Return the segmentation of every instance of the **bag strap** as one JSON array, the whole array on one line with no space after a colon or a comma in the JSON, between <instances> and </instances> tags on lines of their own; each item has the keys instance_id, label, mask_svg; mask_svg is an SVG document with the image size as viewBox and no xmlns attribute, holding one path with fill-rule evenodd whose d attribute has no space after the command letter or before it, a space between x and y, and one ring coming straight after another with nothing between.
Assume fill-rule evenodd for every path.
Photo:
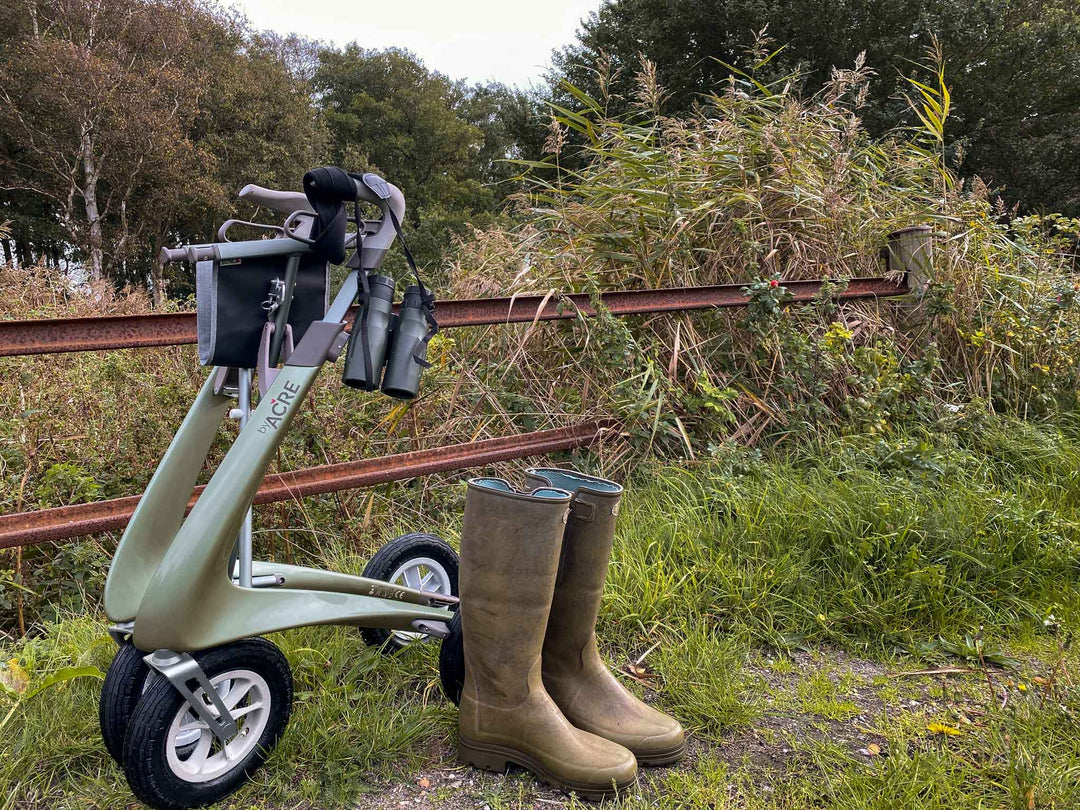
<instances>
[{"instance_id":1,"label":"bag strap","mask_svg":"<svg viewBox=\"0 0 1080 810\"><path fill-rule=\"evenodd\" d=\"M423 368L429 368L433 365L424 357L428 343L439 331L439 325L435 317L435 296L425 285L419 273L417 266L405 239L400 222L392 209L388 207L387 212L395 229L407 262L412 271L420 290L422 311L429 328L427 333L420 341L413 354L413 359Z\"/></svg>"}]
</instances>

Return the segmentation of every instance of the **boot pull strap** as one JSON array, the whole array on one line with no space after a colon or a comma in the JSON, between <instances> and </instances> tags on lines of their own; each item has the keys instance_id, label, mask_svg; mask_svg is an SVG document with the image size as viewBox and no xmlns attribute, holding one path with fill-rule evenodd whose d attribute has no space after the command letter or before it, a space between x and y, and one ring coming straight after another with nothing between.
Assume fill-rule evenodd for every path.
<instances>
[{"instance_id":1,"label":"boot pull strap","mask_svg":"<svg viewBox=\"0 0 1080 810\"><path fill-rule=\"evenodd\" d=\"M591 522L596 517L596 507L593 503L575 498L572 502L571 510L574 518L583 522Z\"/></svg>"},{"instance_id":2,"label":"boot pull strap","mask_svg":"<svg viewBox=\"0 0 1080 810\"><path fill-rule=\"evenodd\" d=\"M571 510L574 518L583 522L591 522L597 517L603 507L602 503L599 505L591 500L587 500L581 497L579 492L571 502ZM610 512L612 516L617 516L619 512L620 502L616 501L611 507Z\"/></svg>"}]
</instances>

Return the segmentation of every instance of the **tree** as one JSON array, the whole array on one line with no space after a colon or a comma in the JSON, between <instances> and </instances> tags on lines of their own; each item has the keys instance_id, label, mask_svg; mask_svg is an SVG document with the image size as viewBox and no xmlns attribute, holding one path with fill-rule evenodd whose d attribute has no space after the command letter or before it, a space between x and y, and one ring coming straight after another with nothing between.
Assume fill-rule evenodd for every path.
<instances>
[{"instance_id":1,"label":"tree","mask_svg":"<svg viewBox=\"0 0 1080 810\"><path fill-rule=\"evenodd\" d=\"M183 183L169 184L170 204L156 207L155 240L150 256L155 258L161 245L211 240L221 221L237 214L237 192L249 182L276 188L300 190L303 172L326 161L326 130L312 97L310 80L319 51L315 43L297 38L252 33L243 18L219 17L206 30L200 47L209 77L200 95L198 110L186 126L196 154ZM171 267L170 290L182 295L193 291L190 269L177 265ZM243 218L251 218L251 210L242 211Z\"/></svg>"},{"instance_id":2,"label":"tree","mask_svg":"<svg viewBox=\"0 0 1080 810\"><path fill-rule=\"evenodd\" d=\"M190 8L175 4L152 7L147 4L107 0L94 3L59 3L28 7L33 20L29 35L7 50L0 73L0 99L4 106L3 120L10 138L7 188L36 193L50 202L68 238L86 254L88 275L101 279L108 264L123 264L131 240L139 237L138 223L129 216L129 205L137 190L162 174L169 173L189 157L191 143L182 135L181 120L190 114L201 77L199 66L185 59L191 22ZM168 41L159 35L162 29L171 31Z\"/></svg>"},{"instance_id":3,"label":"tree","mask_svg":"<svg viewBox=\"0 0 1080 810\"><path fill-rule=\"evenodd\" d=\"M402 189L406 197L411 246L421 264L439 264L454 234L464 234L467 225L483 226L493 218L502 200L515 186L509 181L516 173L504 160L516 156L515 140L518 117L528 104L523 95L498 84L472 87L426 68L416 56L402 49L366 50L354 43L341 50L323 49L314 82L330 135L330 159L348 170L375 170Z\"/></svg>"},{"instance_id":4,"label":"tree","mask_svg":"<svg viewBox=\"0 0 1080 810\"><path fill-rule=\"evenodd\" d=\"M303 70L314 62L314 47L299 40L253 35L243 17L194 0L60 0L38 3L31 0L8 11L15 24L0 38L0 212L12 211L17 251L22 261L61 250L84 264L87 276L148 284L160 302L165 280L155 258L161 245L171 241L207 241L219 220L235 209L235 192L247 182L298 187L303 170L320 160L324 139Z\"/></svg>"},{"instance_id":5,"label":"tree","mask_svg":"<svg viewBox=\"0 0 1080 810\"><path fill-rule=\"evenodd\" d=\"M909 118L902 76L911 74L936 35L944 51L955 104L950 136L966 155L963 170L978 174L1002 190L1009 202L1080 212L1080 16L1080 7L1072 0L806 0L610 0L584 22L577 42L556 55L553 84L563 79L599 97L604 94L596 67L598 60L610 59L612 74L609 89L612 113L627 110L640 53L657 64L660 82L669 93L664 111L674 115L688 111L702 95L719 90L730 73L729 65L747 66L747 47L763 28L781 50L761 72L765 79L797 72L799 82L810 89L823 85L833 67L848 68L863 50L876 73L864 119L871 133L879 134Z\"/></svg>"}]
</instances>

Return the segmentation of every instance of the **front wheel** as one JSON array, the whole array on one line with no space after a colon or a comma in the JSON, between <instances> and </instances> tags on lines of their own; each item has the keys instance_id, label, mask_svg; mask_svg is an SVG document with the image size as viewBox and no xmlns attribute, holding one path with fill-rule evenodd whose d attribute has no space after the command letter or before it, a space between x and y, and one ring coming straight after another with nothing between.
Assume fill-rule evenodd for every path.
<instances>
[{"instance_id":1,"label":"front wheel","mask_svg":"<svg viewBox=\"0 0 1080 810\"><path fill-rule=\"evenodd\" d=\"M121 644L110 665L103 683L99 704L99 726L106 749L118 764L123 765L123 747L130 717L143 693L150 671L143 659L145 653L134 646L129 639Z\"/></svg>"},{"instance_id":2,"label":"front wheel","mask_svg":"<svg viewBox=\"0 0 1080 810\"><path fill-rule=\"evenodd\" d=\"M156 810L183 810L215 803L238 789L263 762L284 731L290 715L293 695L291 672L287 660L277 647L262 638L249 639L193 654L237 724L237 733L222 743L167 678L156 678L148 685L131 716L123 750L125 776L135 796ZM194 689L195 699L206 699L201 688Z\"/></svg>"},{"instance_id":3,"label":"front wheel","mask_svg":"<svg viewBox=\"0 0 1080 810\"><path fill-rule=\"evenodd\" d=\"M432 534L416 532L404 535L390 541L375 554L364 569L363 576L418 590L453 596L458 596L458 555L449 544ZM363 628L362 633L365 642L390 654L397 653L410 643L427 638L425 634L409 631L396 631L374 628Z\"/></svg>"}]
</instances>

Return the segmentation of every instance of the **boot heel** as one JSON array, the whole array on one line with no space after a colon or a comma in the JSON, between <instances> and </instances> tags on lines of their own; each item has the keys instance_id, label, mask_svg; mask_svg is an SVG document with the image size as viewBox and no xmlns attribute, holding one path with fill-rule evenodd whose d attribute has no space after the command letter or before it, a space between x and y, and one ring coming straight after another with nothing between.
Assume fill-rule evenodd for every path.
<instances>
[{"instance_id":1,"label":"boot heel","mask_svg":"<svg viewBox=\"0 0 1080 810\"><path fill-rule=\"evenodd\" d=\"M458 753L458 759L479 768L500 773L505 773L510 761L502 754L476 747L463 740L459 740Z\"/></svg>"}]
</instances>

